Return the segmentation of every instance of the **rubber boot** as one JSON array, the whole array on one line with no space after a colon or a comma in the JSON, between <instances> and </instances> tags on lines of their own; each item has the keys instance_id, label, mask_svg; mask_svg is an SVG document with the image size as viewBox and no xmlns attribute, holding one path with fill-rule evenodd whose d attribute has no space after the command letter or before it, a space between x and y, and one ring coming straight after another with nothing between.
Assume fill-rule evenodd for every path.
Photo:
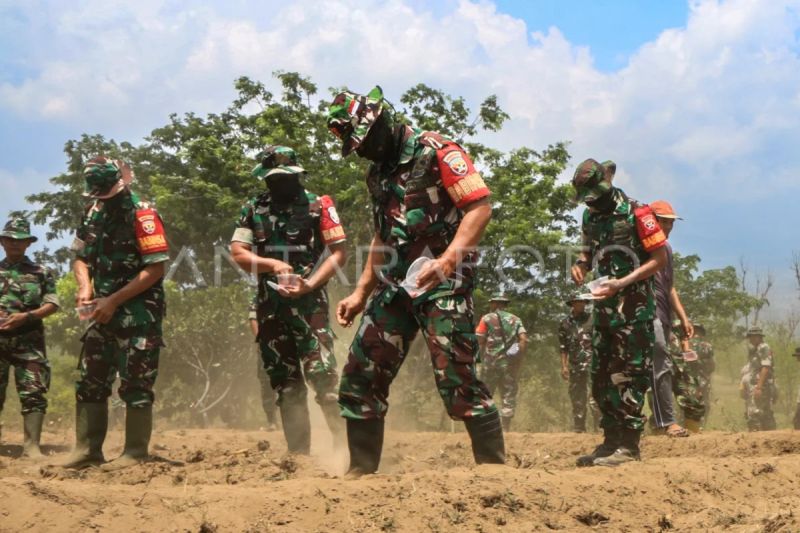
<instances>
[{"instance_id":1,"label":"rubber boot","mask_svg":"<svg viewBox=\"0 0 800 533\"><path fill-rule=\"evenodd\" d=\"M102 447L106 436L108 425L108 403L89 403L77 402L76 407L76 442L74 450L61 466L68 468L82 468L101 464L105 461L102 451Z\"/></svg>"},{"instance_id":2,"label":"rubber boot","mask_svg":"<svg viewBox=\"0 0 800 533\"><path fill-rule=\"evenodd\" d=\"M579 456L575 463L579 467L585 467L594 466L596 459L609 456L618 448L621 442L621 435L617 429L604 429L604 441L600 445L596 447L594 451L586 455Z\"/></svg>"},{"instance_id":3,"label":"rubber boot","mask_svg":"<svg viewBox=\"0 0 800 533\"><path fill-rule=\"evenodd\" d=\"M498 412L496 411L477 417L464 418L464 422L471 439L474 459L477 464L505 464L505 450L502 423Z\"/></svg>"},{"instance_id":4,"label":"rubber boot","mask_svg":"<svg viewBox=\"0 0 800 533\"><path fill-rule=\"evenodd\" d=\"M40 441L44 417L44 413L40 412L31 412L23 415L24 440L22 456L34 459L39 459L43 457L40 447Z\"/></svg>"},{"instance_id":5,"label":"rubber boot","mask_svg":"<svg viewBox=\"0 0 800 533\"><path fill-rule=\"evenodd\" d=\"M346 443L346 433L345 424L339 410L338 402L326 402L319 404L327 424L331 432L333 441L333 445L335 449L341 449L345 447Z\"/></svg>"},{"instance_id":6,"label":"rubber boot","mask_svg":"<svg viewBox=\"0 0 800 533\"><path fill-rule=\"evenodd\" d=\"M111 472L137 465L147 460L149 456L149 443L151 438L153 422L152 413L152 404L141 407L127 407L125 425L125 442L123 452L121 456L101 466L104 471Z\"/></svg>"},{"instance_id":7,"label":"rubber boot","mask_svg":"<svg viewBox=\"0 0 800 533\"><path fill-rule=\"evenodd\" d=\"M504 416L502 417L501 418L502 428L504 433L510 432L512 417L508 417Z\"/></svg>"},{"instance_id":8,"label":"rubber boot","mask_svg":"<svg viewBox=\"0 0 800 533\"><path fill-rule=\"evenodd\" d=\"M623 429L620 446L611 455L604 457L598 457L594 462L594 466L606 466L615 467L624 464L640 460L639 443L642 431L630 429Z\"/></svg>"},{"instance_id":9,"label":"rubber boot","mask_svg":"<svg viewBox=\"0 0 800 533\"><path fill-rule=\"evenodd\" d=\"M688 419L688 418L684 420L684 426L689 432L693 434L697 434L701 432L701 422L698 420Z\"/></svg>"},{"instance_id":10,"label":"rubber boot","mask_svg":"<svg viewBox=\"0 0 800 533\"><path fill-rule=\"evenodd\" d=\"M373 474L377 472L380 462L384 438L384 419L355 420L347 418L346 422L347 438L350 457L350 465L345 478L350 479L355 479L365 475Z\"/></svg>"},{"instance_id":11,"label":"rubber boot","mask_svg":"<svg viewBox=\"0 0 800 533\"><path fill-rule=\"evenodd\" d=\"M304 455L310 455L310 448L311 434L309 412L305 394L301 395L284 395L280 402L279 408L281 416L283 431L287 444L289 453Z\"/></svg>"}]
</instances>

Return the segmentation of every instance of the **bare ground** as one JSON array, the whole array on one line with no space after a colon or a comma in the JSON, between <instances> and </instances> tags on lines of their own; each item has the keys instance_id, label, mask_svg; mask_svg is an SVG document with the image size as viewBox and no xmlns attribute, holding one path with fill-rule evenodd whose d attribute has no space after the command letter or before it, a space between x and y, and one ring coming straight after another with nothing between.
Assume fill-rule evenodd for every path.
<instances>
[{"instance_id":1,"label":"bare ground","mask_svg":"<svg viewBox=\"0 0 800 533\"><path fill-rule=\"evenodd\" d=\"M473 466L466 433L388 433L380 474L353 481L340 479L346 462L343 452L332 454L316 444L311 458L287 457L281 434L224 430L168 430L154 434L154 451L162 457L185 463L181 466L160 459L113 475L95 469L73 472L18 458L19 446L0 446L0 531L274 531L278 532L389 531L577 531L593 529L609 531L800 531L800 432L783 431L753 434L709 433L684 439L646 437L643 442L643 462L616 468L577 469L573 466L576 455L592 448L598 437L591 435L510 433L507 437L509 466ZM69 434L45 434L52 460L72 442ZM113 431L105 447L111 458L121 449L121 434ZM3 435L5 443L21 441L21 434L10 432Z\"/></svg>"}]
</instances>

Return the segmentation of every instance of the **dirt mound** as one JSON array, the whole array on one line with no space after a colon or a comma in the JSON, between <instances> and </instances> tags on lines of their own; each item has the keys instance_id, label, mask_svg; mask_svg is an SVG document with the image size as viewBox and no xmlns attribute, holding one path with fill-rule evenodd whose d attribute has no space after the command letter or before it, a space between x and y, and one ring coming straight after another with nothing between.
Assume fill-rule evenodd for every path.
<instances>
[{"instance_id":1,"label":"dirt mound","mask_svg":"<svg viewBox=\"0 0 800 533\"><path fill-rule=\"evenodd\" d=\"M575 469L574 458L594 446L598 437L590 435L510 433L507 437L509 467L474 466L465 433L388 433L380 474L350 482L339 478L347 463L343 452L330 454L324 446L315 446L311 459L288 456L280 433L237 432L226 430L182 430L157 432L153 440L158 459L127 471L107 474L95 469L73 472L17 458L18 446L0 446L0 531L273 531L298 532L365 531L486 531L586 530L596 528L608 531L718 530L779 532L800 531L800 432L773 432L754 434L710 433L683 439L647 436L643 442L644 462L613 469ZM69 435L46 434L45 439L59 450L70 443ZM120 452L120 435L113 433L106 447L110 457ZM4 434L5 441L20 441L20 434Z\"/></svg>"}]
</instances>

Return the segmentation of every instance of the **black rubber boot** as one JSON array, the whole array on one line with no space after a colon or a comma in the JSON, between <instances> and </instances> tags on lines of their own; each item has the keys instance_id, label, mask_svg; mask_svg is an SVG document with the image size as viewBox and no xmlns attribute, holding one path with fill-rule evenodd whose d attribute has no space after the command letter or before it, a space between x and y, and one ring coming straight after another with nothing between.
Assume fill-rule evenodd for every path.
<instances>
[{"instance_id":1,"label":"black rubber boot","mask_svg":"<svg viewBox=\"0 0 800 533\"><path fill-rule=\"evenodd\" d=\"M289 453L305 455L310 455L311 434L309 411L305 394L298 394L290 395L286 394L281 398L279 407L282 423L283 431L286 439Z\"/></svg>"},{"instance_id":2,"label":"black rubber boot","mask_svg":"<svg viewBox=\"0 0 800 533\"><path fill-rule=\"evenodd\" d=\"M640 460L639 444L642 431L630 429L623 429L621 433L621 440L620 444L613 454L603 457L598 457L594 462L594 466L611 466L613 467Z\"/></svg>"},{"instance_id":3,"label":"black rubber boot","mask_svg":"<svg viewBox=\"0 0 800 533\"><path fill-rule=\"evenodd\" d=\"M350 455L350 465L345 478L352 479L377 472L380 462L384 438L384 419L372 419L366 420L346 419L347 438Z\"/></svg>"},{"instance_id":4,"label":"black rubber boot","mask_svg":"<svg viewBox=\"0 0 800 533\"><path fill-rule=\"evenodd\" d=\"M125 432L125 443L122 455L101 467L104 471L111 472L137 465L147 460L149 456L148 450L153 427L152 404L141 407L127 407L126 411Z\"/></svg>"},{"instance_id":5,"label":"black rubber boot","mask_svg":"<svg viewBox=\"0 0 800 533\"><path fill-rule=\"evenodd\" d=\"M40 441L44 417L44 413L40 412L33 412L23 415L24 438L23 451L22 456L34 459L39 459L43 457L40 447Z\"/></svg>"},{"instance_id":6,"label":"black rubber boot","mask_svg":"<svg viewBox=\"0 0 800 533\"><path fill-rule=\"evenodd\" d=\"M504 416L502 417L501 418L502 428L504 433L510 432L512 417L508 417Z\"/></svg>"},{"instance_id":7,"label":"black rubber boot","mask_svg":"<svg viewBox=\"0 0 800 533\"><path fill-rule=\"evenodd\" d=\"M505 464L505 450L502 426L499 414L497 411L478 417L464 418L464 422L471 439L474 458L477 464Z\"/></svg>"},{"instance_id":8,"label":"black rubber boot","mask_svg":"<svg viewBox=\"0 0 800 533\"><path fill-rule=\"evenodd\" d=\"M585 467L594 466L596 459L609 456L614 453L621 443L622 435L618 430L612 429L604 429L604 441L600 445L596 447L594 451L589 454L577 457L576 464L579 467Z\"/></svg>"},{"instance_id":9,"label":"black rubber boot","mask_svg":"<svg viewBox=\"0 0 800 533\"><path fill-rule=\"evenodd\" d=\"M108 403L87 403L77 402L76 407L76 441L75 448L71 454L61 466L68 468L82 468L101 464L105 461L102 451L102 447L106 436L108 425Z\"/></svg>"},{"instance_id":10,"label":"black rubber boot","mask_svg":"<svg viewBox=\"0 0 800 533\"><path fill-rule=\"evenodd\" d=\"M331 432L333 440L333 445L335 449L341 449L345 447L346 435L345 423L340 413L338 402L332 402L328 401L319 404L327 424Z\"/></svg>"}]
</instances>

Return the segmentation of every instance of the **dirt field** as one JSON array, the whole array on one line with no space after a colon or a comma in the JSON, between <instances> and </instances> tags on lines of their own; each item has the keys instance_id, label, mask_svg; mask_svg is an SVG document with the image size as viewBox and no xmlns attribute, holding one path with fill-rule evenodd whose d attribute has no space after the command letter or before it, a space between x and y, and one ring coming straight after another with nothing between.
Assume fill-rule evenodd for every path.
<instances>
[{"instance_id":1,"label":"dirt field","mask_svg":"<svg viewBox=\"0 0 800 533\"><path fill-rule=\"evenodd\" d=\"M186 463L182 466L159 460L121 473L106 474L96 469L72 472L19 459L20 447L8 444L0 447L0 531L265 531L290 532L373 531L578 531L592 528L607 531L800 531L800 432L783 431L757 434L710 433L682 440L647 436L643 443L644 462L615 469L575 469L574 457L594 444L596 436L510 433L507 437L509 467L473 466L465 433L388 433L380 474L354 481L341 480L346 461L344 454L328 455L316 442L312 458L287 458L281 434L222 430L157 431L152 441L159 456ZM49 454L61 453L72 440L68 434L45 434ZM113 432L105 445L111 458L121 450L120 432ZM5 443L20 441L21 435L11 432L3 435Z\"/></svg>"}]
</instances>

